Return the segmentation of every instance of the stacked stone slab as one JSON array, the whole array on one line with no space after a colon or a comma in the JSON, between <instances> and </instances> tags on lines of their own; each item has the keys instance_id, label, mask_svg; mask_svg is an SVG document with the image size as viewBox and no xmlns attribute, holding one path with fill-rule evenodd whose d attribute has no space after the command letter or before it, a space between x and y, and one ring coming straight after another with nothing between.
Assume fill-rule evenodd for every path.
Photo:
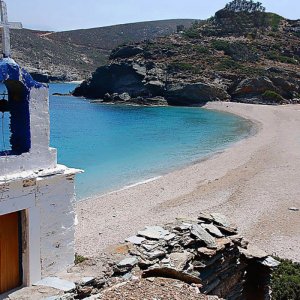
<instances>
[{"instance_id":1,"label":"stacked stone slab","mask_svg":"<svg viewBox=\"0 0 300 300\"><path fill-rule=\"evenodd\" d=\"M237 228L231 225L223 215L219 214L210 214L212 215L201 214L197 220L178 219L173 223L162 227L158 226L147 227L143 230L138 232L137 236L130 237L126 240L134 245L130 251L131 259L128 258L119 263L116 268L117 273L124 274L137 265L142 271L142 277L167 277L181 280L188 283L196 285L199 289L201 293L217 296L228 299L244 299L243 291L245 284L247 269L249 261L254 261L267 268L271 268L277 264L266 253L259 250L254 251L249 248L246 240L237 234Z\"/></svg>"}]
</instances>

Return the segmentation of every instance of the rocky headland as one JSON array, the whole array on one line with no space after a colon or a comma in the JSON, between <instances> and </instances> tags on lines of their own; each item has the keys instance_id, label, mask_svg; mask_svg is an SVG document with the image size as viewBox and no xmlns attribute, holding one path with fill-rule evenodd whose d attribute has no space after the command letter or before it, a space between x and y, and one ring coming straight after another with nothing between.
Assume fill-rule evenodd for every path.
<instances>
[{"instance_id":1,"label":"rocky headland","mask_svg":"<svg viewBox=\"0 0 300 300\"><path fill-rule=\"evenodd\" d=\"M125 103L147 105L202 105L208 101L226 101L268 104L300 103L300 20L292 21L275 14L262 11L232 11L227 7L215 13L215 16L205 21L195 22L192 27L169 36L120 46L111 52L109 64L98 68L93 74L91 78L83 82L74 92L74 96L82 96L102 102Z\"/></svg>"}]
</instances>

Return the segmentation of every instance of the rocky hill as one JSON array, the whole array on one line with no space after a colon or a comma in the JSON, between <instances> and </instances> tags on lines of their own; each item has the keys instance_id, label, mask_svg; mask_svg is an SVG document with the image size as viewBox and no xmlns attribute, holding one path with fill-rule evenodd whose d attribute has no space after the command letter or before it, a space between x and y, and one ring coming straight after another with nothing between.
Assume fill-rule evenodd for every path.
<instances>
[{"instance_id":1,"label":"rocky hill","mask_svg":"<svg viewBox=\"0 0 300 300\"><path fill-rule=\"evenodd\" d=\"M223 100L274 104L299 102L300 94L300 20L292 21L272 13L266 13L264 8L252 6L254 1L234 1L205 22L194 23L192 27L180 33L150 41L129 44L115 49L111 52L109 64L96 69L92 77L75 90L74 96L82 96L108 102L121 102L145 104L200 105L210 100ZM240 6L236 7L237 2Z\"/></svg>"},{"instance_id":2,"label":"rocky hill","mask_svg":"<svg viewBox=\"0 0 300 300\"><path fill-rule=\"evenodd\" d=\"M168 35L176 32L178 24L188 28L192 25L193 20L183 19L177 20L169 20L135 23L88 29L68 31L64 32L47 32L24 29L12 31L13 58L28 69L36 80L45 82L59 80L81 80L89 77L96 67L106 64L111 50L121 44L140 41Z\"/></svg>"}]
</instances>

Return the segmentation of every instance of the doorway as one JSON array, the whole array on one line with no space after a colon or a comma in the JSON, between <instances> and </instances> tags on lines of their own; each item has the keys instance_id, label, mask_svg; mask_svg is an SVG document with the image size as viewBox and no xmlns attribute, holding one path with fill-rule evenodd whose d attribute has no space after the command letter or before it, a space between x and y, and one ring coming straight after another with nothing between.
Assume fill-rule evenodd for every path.
<instances>
[{"instance_id":1,"label":"doorway","mask_svg":"<svg viewBox=\"0 0 300 300\"><path fill-rule=\"evenodd\" d=\"M22 274L21 237L22 233L21 228L21 212L12 213L0 216L0 294L9 291L18 287L22 285Z\"/></svg>"}]
</instances>

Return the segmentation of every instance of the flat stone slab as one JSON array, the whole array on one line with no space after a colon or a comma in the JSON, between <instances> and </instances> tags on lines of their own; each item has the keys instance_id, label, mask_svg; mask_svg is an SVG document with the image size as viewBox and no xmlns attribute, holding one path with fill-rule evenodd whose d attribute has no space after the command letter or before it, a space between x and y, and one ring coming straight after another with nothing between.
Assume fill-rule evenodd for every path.
<instances>
[{"instance_id":1,"label":"flat stone slab","mask_svg":"<svg viewBox=\"0 0 300 300\"><path fill-rule=\"evenodd\" d=\"M250 259L255 258L260 259L268 257L268 254L264 251L255 246L250 244L251 245L248 245L247 249L239 248L240 252L245 255L246 258Z\"/></svg>"},{"instance_id":2,"label":"flat stone slab","mask_svg":"<svg viewBox=\"0 0 300 300\"><path fill-rule=\"evenodd\" d=\"M224 236L218 228L212 224L201 224L201 228L202 227L205 229L211 234L216 237L220 238Z\"/></svg>"},{"instance_id":3,"label":"flat stone slab","mask_svg":"<svg viewBox=\"0 0 300 300\"><path fill-rule=\"evenodd\" d=\"M138 261L137 257L129 257L127 258L126 258L121 261L117 264L117 266L122 268L123 267L134 267L138 262Z\"/></svg>"},{"instance_id":4,"label":"flat stone slab","mask_svg":"<svg viewBox=\"0 0 300 300\"><path fill-rule=\"evenodd\" d=\"M168 267L156 267L147 270L143 272L142 277L146 278L151 277L149 278L156 277L164 277L176 279L185 282L189 284L195 283L196 284L201 284L202 282L200 278L184 272L176 270L176 269Z\"/></svg>"},{"instance_id":5,"label":"flat stone slab","mask_svg":"<svg viewBox=\"0 0 300 300\"><path fill-rule=\"evenodd\" d=\"M157 258L163 257L167 254L164 251L160 250L155 250L151 252L149 252L143 253L151 260L153 260Z\"/></svg>"},{"instance_id":6,"label":"flat stone slab","mask_svg":"<svg viewBox=\"0 0 300 300\"><path fill-rule=\"evenodd\" d=\"M199 225L193 225L191 230L191 234L195 236L200 240L204 242L208 247L216 248L216 242L215 238L210 235L206 230Z\"/></svg>"},{"instance_id":7,"label":"flat stone slab","mask_svg":"<svg viewBox=\"0 0 300 300\"><path fill-rule=\"evenodd\" d=\"M56 296L52 296L44 298L42 299L45 300L72 300L74 298L72 294L64 294L66 295Z\"/></svg>"},{"instance_id":8,"label":"flat stone slab","mask_svg":"<svg viewBox=\"0 0 300 300\"><path fill-rule=\"evenodd\" d=\"M96 300L101 299L101 294L99 293L100 294L92 295L89 297L85 298L85 300Z\"/></svg>"},{"instance_id":9,"label":"flat stone slab","mask_svg":"<svg viewBox=\"0 0 300 300\"><path fill-rule=\"evenodd\" d=\"M138 235L141 236L151 239L159 240L160 239L165 237L165 236L170 234L170 232L159 226L147 226L145 230L141 231L138 232Z\"/></svg>"},{"instance_id":10,"label":"flat stone slab","mask_svg":"<svg viewBox=\"0 0 300 300\"><path fill-rule=\"evenodd\" d=\"M186 252L188 251L185 251L181 253L171 253L170 256L170 261L171 267L172 267L179 271L183 271L187 264L193 257L192 253Z\"/></svg>"},{"instance_id":11,"label":"flat stone slab","mask_svg":"<svg viewBox=\"0 0 300 300\"><path fill-rule=\"evenodd\" d=\"M135 245L141 245L142 242L146 240L145 238L136 236L133 236L128 238L124 241L129 242Z\"/></svg>"},{"instance_id":12,"label":"flat stone slab","mask_svg":"<svg viewBox=\"0 0 300 300\"><path fill-rule=\"evenodd\" d=\"M176 234L172 233L170 234L169 234L165 236L164 237L165 242L166 241L170 241L176 237Z\"/></svg>"},{"instance_id":13,"label":"flat stone slab","mask_svg":"<svg viewBox=\"0 0 300 300\"><path fill-rule=\"evenodd\" d=\"M76 287L74 283L69 281L63 280L59 278L55 277L47 277L33 284L35 286L43 286L50 287L67 292L74 290Z\"/></svg>"},{"instance_id":14,"label":"flat stone slab","mask_svg":"<svg viewBox=\"0 0 300 300\"><path fill-rule=\"evenodd\" d=\"M95 277L83 277L81 280L81 284L87 285L86 284L90 283L95 280Z\"/></svg>"},{"instance_id":15,"label":"flat stone slab","mask_svg":"<svg viewBox=\"0 0 300 300\"><path fill-rule=\"evenodd\" d=\"M264 259L261 261L260 262L261 264L270 268L275 268L279 266L280 264L281 263L270 256L268 256L268 257Z\"/></svg>"},{"instance_id":16,"label":"flat stone slab","mask_svg":"<svg viewBox=\"0 0 300 300\"><path fill-rule=\"evenodd\" d=\"M52 297L59 298L59 297L64 295L64 292L50 287L42 286L32 286L30 287L26 287L13 292L10 292L8 298L6 299L15 300L39 300L44 299L48 297ZM0 299L2 299L1 297L0 295Z\"/></svg>"},{"instance_id":17,"label":"flat stone slab","mask_svg":"<svg viewBox=\"0 0 300 300\"><path fill-rule=\"evenodd\" d=\"M222 226L226 227L230 227L231 224L230 223L227 218L223 215L219 213L212 213L211 215L215 223L216 223Z\"/></svg>"},{"instance_id":18,"label":"flat stone slab","mask_svg":"<svg viewBox=\"0 0 300 300\"><path fill-rule=\"evenodd\" d=\"M200 216L199 214L198 219L206 222L211 222L213 221L213 217L211 215L204 213L200 213Z\"/></svg>"}]
</instances>

